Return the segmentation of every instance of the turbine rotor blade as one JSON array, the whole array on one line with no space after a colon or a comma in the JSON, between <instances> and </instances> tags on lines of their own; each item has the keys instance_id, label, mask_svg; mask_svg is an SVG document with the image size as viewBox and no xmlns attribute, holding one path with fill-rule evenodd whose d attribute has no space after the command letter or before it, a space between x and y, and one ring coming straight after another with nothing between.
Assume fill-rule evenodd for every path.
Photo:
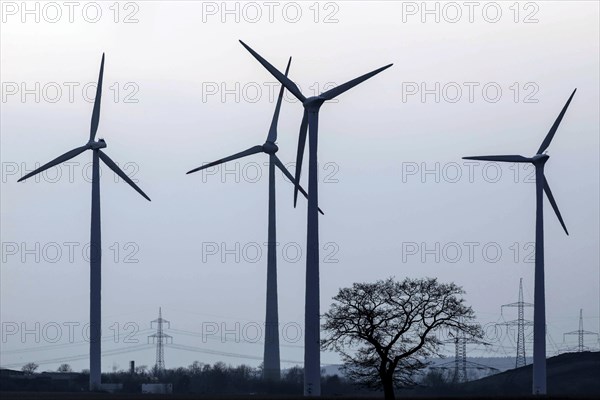
<instances>
[{"instance_id":1,"label":"turbine rotor blade","mask_svg":"<svg viewBox=\"0 0 600 400\"><path fill-rule=\"evenodd\" d=\"M547 149L551 142L558 128L559 124L560 124L567 109L577 89L575 89L567 101L551 128L541 145L536 154L540 154Z\"/></svg>"},{"instance_id":2,"label":"turbine rotor blade","mask_svg":"<svg viewBox=\"0 0 600 400\"><path fill-rule=\"evenodd\" d=\"M474 156L462 157L462 159L471 160L493 161L500 162L508 162L523 163L532 162L533 159L525 157L518 155L490 155L488 156Z\"/></svg>"},{"instance_id":3,"label":"turbine rotor blade","mask_svg":"<svg viewBox=\"0 0 600 400\"><path fill-rule=\"evenodd\" d=\"M126 182L142 196L149 201L151 201L151 199L132 181L125 173L109 156L102 152L103 151L98 150L99 156L106 165L114 172Z\"/></svg>"},{"instance_id":4,"label":"turbine rotor blade","mask_svg":"<svg viewBox=\"0 0 600 400\"><path fill-rule=\"evenodd\" d=\"M276 106L275 111L272 122L269 132L267 140L274 143L277 138L277 125L279 117L282 101L283 95L285 88L283 84L280 89ZM287 77L291 63L292 57L290 57L286 68L285 75Z\"/></svg>"},{"instance_id":5,"label":"turbine rotor blade","mask_svg":"<svg viewBox=\"0 0 600 400\"><path fill-rule=\"evenodd\" d=\"M86 145L74 149L68 152L67 152L51 161L45 164L39 168L35 170L20 178L18 182L24 181L30 177L35 175L41 172L68 160L80 154L90 147Z\"/></svg>"},{"instance_id":6,"label":"turbine rotor blade","mask_svg":"<svg viewBox=\"0 0 600 400\"><path fill-rule=\"evenodd\" d=\"M100 109L103 77L104 63L105 56L103 52L101 63L98 81L97 85L96 96L94 102L93 112L91 122L90 141L93 141L95 137L98 128L99 122Z\"/></svg>"},{"instance_id":7,"label":"turbine rotor blade","mask_svg":"<svg viewBox=\"0 0 600 400\"><path fill-rule=\"evenodd\" d=\"M300 90L295 83L288 78L279 71L272 65L252 49L242 41L240 39L240 42L265 68L297 98L302 102L306 101L306 97L302 94Z\"/></svg>"},{"instance_id":8,"label":"turbine rotor blade","mask_svg":"<svg viewBox=\"0 0 600 400\"><path fill-rule=\"evenodd\" d=\"M209 163L200 167L198 167L187 172L187 175L204 169L224 163L230 161L261 152L263 152L263 147L259 145L250 148L246 150L228 157Z\"/></svg>"},{"instance_id":9,"label":"turbine rotor blade","mask_svg":"<svg viewBox=\"0 0 600 400\"><path fill-rule=\"evenodd\" d=\"M361 83L379 73L392 66L394 64L390 64L385 66L363 75L329 90L320 94L319 97L325 98L326 100L330 100Z\"/></svg>"},{"instance_id":10,"label":"turbine rotor blade","mask_svg":"<svg viewBox=\"0 0 600 400\"><path fill-rule=\"evenodd\" d=\"M562 217L556 202L551 191L548 183L544 175L544 185L543 189L547 196L549 201L557 216L560 223L564 230L567 235L569 235L568 231Z\"/></svg>"},{"instance_id":11,"label":"turbine rotor blade","mask_svg":"<svg viewBox=\"0 0 600 400\"><path fill-rule=\"evenodd\" d=\"M299 133L299 137L297 151L296 163L295 172L295 182L300 182L301 171L302 167L303 155L304 154L307 135L308 125L308 112L305 108L302 120ZM294 189L294 207L296 207L299 187L299 184Z\"/></svg>"},{"instance_id":12,"label":"turbine rotor blade","mask_svg":"<svg viewBox=\"0 0 600 400\"><path fill-rule=\"evenodd\" d=\"M302 187L299 183L291 174L284 165L279 158L275 155L274 154L274 158L275 164L294 185L304 196L307 200L308 199L308 195L307 193ZM319 208L319 212L324 216L324 212Z\"/></svg>"}]
</instances>

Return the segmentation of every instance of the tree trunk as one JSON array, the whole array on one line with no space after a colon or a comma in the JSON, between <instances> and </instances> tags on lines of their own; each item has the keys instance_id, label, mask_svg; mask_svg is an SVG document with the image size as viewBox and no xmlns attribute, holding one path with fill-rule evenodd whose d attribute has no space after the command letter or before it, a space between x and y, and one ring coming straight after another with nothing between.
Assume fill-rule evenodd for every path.
<instances>
[{"instance_id":1,"label":"tree trunk","mask_svg":"<svg viewBox=\"0 0 600 400\"><path fill-rule=\"evenodd\" d=\"M384 391L384 396L385 400L395 400L394 388L393 379L393 375L391 375L385 374L382 378L381 377Z\"/></svg>"}]
</instances>

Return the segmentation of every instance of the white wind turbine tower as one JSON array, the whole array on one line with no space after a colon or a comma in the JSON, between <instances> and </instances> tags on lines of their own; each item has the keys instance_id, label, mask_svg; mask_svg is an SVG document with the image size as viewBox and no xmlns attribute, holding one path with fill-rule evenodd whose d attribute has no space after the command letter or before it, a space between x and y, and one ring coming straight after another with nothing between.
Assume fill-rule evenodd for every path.
<instances>
[{"instance_id":1,"label":"white wind turbine tower","mask_svg":"<svg viewBox=\"0 0 600 400\"><path fill-rule=\"evenodd\" d=\"M309 159L307 235L305 318L304 388L304 395L309 396L319 396L321 392L320 387L320 319L319 276L318 181L317 149L318 143L318 123L320 107L327 101L331 100L350 89L388 68L393 64L387 65L312 97L305 97L294 82L279 71L246 44L241 41L239 42L280 82L301 102L304 108L304 113L300 129L296 168L296 182L300 183L300 174L307 133L309 129ZM294 202L296 202L299 185L295 185Z\"/></svg>"},{"instance_id":2,"label":"white wind turbine tower","mask_svg":"<svg viewBox=\"0 0 600 400\"><path fill-rule=\"evenodd\" d=\"M263 377L269 381L276 381L280 379L280 356L278 322L277 262L276 249L277 244L276 229L275 168L279 168L289 180L296 185L298 181L294 178L277 156L278 146L276 145L278 121L285 87L282 85L278 98L268 135L264 144L255 146L236 154L207 164L189 171L188 174L251 155L263 152L269 156L269 195L268 218L268 242L266 305L264 354ZM296 187L307 197L307 193L300 186ZM291 61L290 57L286 70L287 75Z\"/></svg>"},{"instance_id":3,"label":"white wind turbine tower","mask_svg":"<svg viewBox=\"0 0 600 400\"><path fill-rule=\"evenodd\" d=\"M89 385L90 390L101 390L101 232L100 209L100 181L99 160L103 161L107 166L145 198L150 201L149 197L127 176L110 157L100 150L107 146L103 139L95 140L99 122L104 64L104 55L103 53L92 115L90 133L88 142L83 146L74 149L60 156L19 179L19 183L47 169L62 163L71 159L87 150L93 151L91 222L90 263L90 377Z\"/></svg>"},{"instance_id":4,"label":"white wind turbine tower","mask_svg":"<svg viewBox=\"0 0 600 400\"><path fill-rule=\"evenodd\" d=\"M544 167L549 158L545 152L552 140L565 113L577 89L575 89L564 106L536 153L533 157L525 157L518 155L503 155L463 157L463 159L518 163L530 163L534 165L536 174L536 227L534 297L534 333L533 366L533 394L540 395L546 395L546 334L544 274L544 243L543 220L543 197L545 193L567 236L568 232L544 174Z\"/></svg>"}]
</instances>

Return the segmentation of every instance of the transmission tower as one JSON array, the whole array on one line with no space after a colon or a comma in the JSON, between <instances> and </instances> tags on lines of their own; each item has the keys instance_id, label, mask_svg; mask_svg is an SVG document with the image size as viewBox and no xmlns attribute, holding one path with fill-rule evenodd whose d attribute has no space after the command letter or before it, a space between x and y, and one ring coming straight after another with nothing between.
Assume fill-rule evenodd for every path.
<instances>
[{"instance_id":1,"label":"transmission tower","mask_svg":"<svg viewBox=\"0 0 600 400\"><path fill-rule=\"evenodd\" d=\"M593 332L589 331L585 331L583 328L583 322L582 309L580 309L579 322L579 330L575 331L564 333L563 338L563 343L566 335L578 335L578 341L577 352L582 352L590 349L584 346L584 335L594 335L598 336L598 333Z\"/></svg>"},{"instance_id":2,"label":"transmission tower","mask_svg":"<svg viewBox=\"0 0 600 400\"><path fill-rule=\"evenodd\" d=\"M517 307L517 311L518 315L516 320L508 321L499 325L512 326L517 326L517 351L515 367L518 368L526 365L525 340L525 326L533 326L533 322L524 318L524 311L525 307L534 307L534 304L524 302L523 297L523 290L522 279L520 277L518 302L506 304L501 306L501 315L503 315L503 311L505 307Z\"/></svg>"},{"instance_id":3,"label":"transmission tower","mask_svg":"<svg viewBox=\"0 0 600 400\"><path fill-rule=\"evenodd\" d=\"M161 308L159 306L159 314L158 319L151 321L151 328L155 323L157 328L157 333L148 336L148 343L151 340L156 343L156 359L155 370L158 375L163 372L165 368L164 359L164 349L163 345L167 343L172 342L172 336L168 335L163 332L164 325L167 325L167 328L170 328L170 322L162 318Z\"/></svg>"},{"instance_id":4,"label":"transmission tower","mask_svg":"<svg viewBox=\"0 0 600 400\"><path fill-rule=\"evenodd\" d=\"M467 344L482 344L488 346L491 344L484 342L472 338L468 338L462 331L451 334L454 338L443 341L443 343L454 343L455 347L455 360L442 364L432 368L441 369L450 369L450 366L453 365L454 375L453 382L458 383L466 382L468 380L467 369L474 369L494 371L497 369L476 363L467 361Z\"/></svg>"},{"instance_id":5,"label":"transmission tower","mask_svg":"<svg viewBox=\"0 0 600 400\"><path fill-rule=\"evenodd\" d=\"M467 378L466 359L466 346L467 342L464 333L462 336L458 336L454 339L455 343L455 359L454 382L465 382Z\"/></svg>"}]
</instances>

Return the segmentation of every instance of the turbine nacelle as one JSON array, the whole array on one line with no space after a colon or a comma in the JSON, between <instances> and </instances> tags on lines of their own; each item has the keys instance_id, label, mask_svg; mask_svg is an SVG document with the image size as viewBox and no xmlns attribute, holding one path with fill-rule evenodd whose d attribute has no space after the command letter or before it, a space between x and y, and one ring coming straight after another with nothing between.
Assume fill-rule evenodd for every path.
<instances>
[{"instance_id":1,"label":"turbine nacelle","mask_svg":"<svg viewBox=\"0 0 600 400\"><path fill-rule=\"evenodd\" d=\"M275 154L279 149L277 145L273 142L270 141L266 141L262 146L263 153L264 152L268 154Z\"/></svg>"},{"instance_id":2,"label":"turbine nacelle","mask_svg":"<svg viewBox=\"0 0 600 400\"><path fill-rule=\"evenodd\" d=\"M327 99L319 95L320 96L313 96L306 99L303 103L304 108L310 112L315 112L319 110L322 105Z\"/></svg>"},{"instance_id":3,"label":"turbine nacelle","mask_svg":"<svg viewBox=\"0 0 600 400\"><path fill-rule=\"evenodd\" d=\"M544 153L545 154L536 154L532 159L532 163L535 165L545 164L545 163L549 158L549 156L548 155Z\"/></svg>"},{"instance_id":4,"label":"turbine nacelle","mask_svg":"<svg viewBox=\"0 0 600 400\"><path fill-rule=\"evenodd\" d=\"M100 139L97 141L92 141L88 142L89 149L94 150L95 150L108 147L107 146L106 143L104 139Z\"/></svg>"}]
</instances>

